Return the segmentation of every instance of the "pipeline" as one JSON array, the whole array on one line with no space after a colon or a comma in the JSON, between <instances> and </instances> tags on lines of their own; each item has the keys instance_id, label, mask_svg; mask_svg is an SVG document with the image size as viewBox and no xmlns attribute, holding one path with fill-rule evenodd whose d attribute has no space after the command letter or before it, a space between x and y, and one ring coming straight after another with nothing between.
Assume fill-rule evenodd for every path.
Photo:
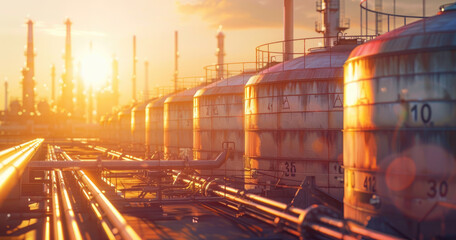
<instances>
[{"instance_id":1,"label":"pipeline","mask_svg":"<svg viewBox=\"0 0 456 240\"><path fill-rule=\"evenodd\" d=\"M126 221L118 211L106 197L98 188L87 176L82 170L75 170L81 180L87 188L91 193L97 203L106 215L109 220L112 224L119 232L122 238L127 240L134 239L142 239L138 235L133 229ZM62 156L68 161L73 161L69 155L62 151Z\"/></svg>"},{"instance_id":2,"label":"pipeline","mask_svg":"<svg viewBox=\"0 0 456 240\"><path fill-rule=\"evenodd\" d=\"M200 189L206 195L214 195L225 198L230 201L243 206L244 210L251 212L254 217L256 212L264 216L269 216L268 222L276 225L280 224L285 226L284 230L288 230L289 233L297 235L302 238L308 236L309 232L336 239L359 239L360 237L368 239L382 239L395 240L400 238L368 229L356 223L335 218L331 210L323 206L314 205L306 209L302 209L291 206L269 199L219 184L214 180L207 179L182 173L177 171L173 171L175 181L179 179L188 184ZM264 217L259 217L260 220L265 220Z\"/></svg>"},{"instance_id":3,"label":"pipeline","mask_svg":"<svg viewBox=\"0 0 456 240\"><path fill-rule=\"evenodd\" d=\"M44 140L45 139L36 139L24 145L21 145L14 147L14 150L10 151L11 148L1 152L7 151L7 153L3 155L3 159L1 159L0 166L0 204L4 201L14 186L19 182L22 175L28 163L32 158L39 148Z\"/></svg>"},{"instance_id":4,"label":"pipeline","mask_svg":"<svg viewBox=\"0 0 456 240\"><path fill-rule=\"evenodd\" d=\"M119 170L160 169L183 169L187 168L204 169L211 169L220 167L225 162L228 157L228 151L225 150L218 155L214 160L162 160L140 161L135 161L127 155L123 157L131 161L107 160L102 160L98 161L96 160L74 161L60 161L54 162L38 161L32 162L28 165L31 169L38 170L67 169L71 170L84 169L100 169Z\"/></svg>"},{"instance_id":5,"label":"pipeline","mask_svg":"<svg viewBox=\"0 0 456 240\"><path fill-rule=\"evenodd\" d=\"M61 170L56 170L52 173L57 176L58 184L60 188L60 195L64 212L66 227L68 231L68 235L71 240L82 240L82 237L76 218L71 202L62 172ZM52 162L57 162L57 158L55 152L53 148L49 147L49 160ZM52 180L55 181L55 179Z\"/></svg>"}]
</instances>

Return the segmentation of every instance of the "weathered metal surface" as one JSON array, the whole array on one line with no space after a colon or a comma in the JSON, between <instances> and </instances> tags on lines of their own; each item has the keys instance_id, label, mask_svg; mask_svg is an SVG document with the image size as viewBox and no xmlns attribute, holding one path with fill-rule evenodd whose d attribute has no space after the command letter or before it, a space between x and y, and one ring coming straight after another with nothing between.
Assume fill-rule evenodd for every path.
<instances>
[{"instance_id":1,"label":"weathered metal surface","mask_svg":"<svg viewBox=\"0 0 456 240\"><path fill-rule=\"evenodd\" d=\"M193 113L193 151L194 159L202 160L211 159L225 148L230 148L230 157L226 164L222 165L219 170L213 170L209 172L203 172L203 174L209 174L212 176L220 175L234 177L243 183L244 159L243 160L244 151L244 86L253 74L241 74L211 84L199 90L194 96Z\"/></svg>"},{"instance_id":2,"label":"weathered metal surface","mask_svg":"<svg viewBox=\"0 0 456 240\"><path fill-rule=\"evenodd\" d=\"M119 143L122 148L129 148L131 145L131 121L132 123L131 116L131 111L133 107L132 106L128 106L121 110L118 114L117 122L118 126L118 137Z\"/></svg>"},{"instance_id":3,"label":"weathered metal surface","mask_svg":"<svg viewBox=\"0 0 456 240\"><path fill-rule=\"evenodd\" d=\"M175 94L167 98L164 103L164 151L167 158L174 159L191 159L193 155L192 153L193 143L193 97L196 92L204 86L201 85Z\"/></svg>"},{"instance_id":4,"label":"weathered metal surface","mask_svg":"<svg viewBox=\"0 0 456 240\"><path fill-rule=\"evenodd\" d=\"M145 110L146 112L146 106L153 100L149 100L147 101L139 104L134 107L131 112L131 128L132 146L134 151L146 152L145 151L145 143L146 129L145 125L146 121Z\"/></svg>"},{"instance_id":5,"label":"weathered metal surface","mask_svg":"<svg viewBox=\"0 0 456 240\"><path fill-rule=\"evenodd\" d=\"M456 232L455 226L456 222L456 170L455 166L456 148L456 70L456 12L444 12L439 15L406 26L385 34L355 49L351 54L345 65L344 106L344 157L345 181L344 216L375 227L383 220L406 237L427 239L446 236L455 236Z\"/></svg>"},{"instance_id":6,"label":"weathered metal surface","mask_svg":"<svg viewBox=\"0 0 456 240\"><path fill-rule=\"evenodd\" d=\"M276 184L293 186L300 185L307 176L315 176L317 187L341 200L343 195L343 173L341 168L342 160L342 143L343 71L342 67L350 52L357 45L337 45L337 46L308 53L305 57L300 57L287 62L276 65L264 70L250 79L245 88L245 123L246 189L261 188L266 184L272 187Z\"/></svg>"},{"instance_id":7,"label":"weathered metal surface","mask_svg":"<svg viewBox=\"0 0 456 240\"><path fill-rule=\"evenodd\" d=\"M153 101L147 105L145 114L146 120L145 128L146 136L145 134L146 156L149 157L154 151L163 152L164 150L164 143L163 139L164 133L164 129L163 110L165 101L170 95L168 94Z\"/></svg>"}]
</instances>

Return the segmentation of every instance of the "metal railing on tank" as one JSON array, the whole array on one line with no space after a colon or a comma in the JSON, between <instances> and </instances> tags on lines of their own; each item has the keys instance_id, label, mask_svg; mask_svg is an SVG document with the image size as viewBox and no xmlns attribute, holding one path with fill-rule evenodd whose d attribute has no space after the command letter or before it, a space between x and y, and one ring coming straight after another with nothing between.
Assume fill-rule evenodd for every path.
<instances>
[{"instance_id":1,"label":"metal railing on tank","mask_svg":"<svg viewBox=\"0 0 456 240\"><path fill-rule=\"evenodd\" d=\"M327 57L329 65L329 67L332 67L333 58L334 54L338 54L339 51L333 49L334 46L350 44L361 44L374 38L374 35L362 36L355 36L339 35L341 36L327 37L317 37L278 41L264 44L256 47L256 65L257 71L264 71L268 72L269 68L277 64L285 62L292 59L300 58L300 61L295 66L296 69L306 69L306 59L309 54L319 52L325 52L326 54L320 57ZM279 68L274 69L273 71L286 71L285 63ZM293 47L293 51L286 51L287 47L286 46L291 44ZM331 42L331 47L324 45L328 42Z\"/></svg>"},{"instance_id":2,"label":"metal railing on tank","mask_svg":"<svg viewBox=\"0 0 456 240\"><path fill-rule=\"evenodd\" d=\"M424 19L430 16L426 16L426 0L422 0L422 15L416 15L396 14L396 4L397 0L387 0L385 5L385 0L381 1L375 0L376 1L368 0L361 0L360 5L360 35L368 35L370 30L374 31L376 36L377 35L393 30L397 28L408 24L417 20ZM384 11L383 7L384 5L388 6L392 6L392 13L390 12ZM370 29L372 22L374 23L374 28ZM386 24L386 31L383 31L383 26ZM384 18L386 18L386 23L384 23ZM368 22L371 21L371 24Z\"/></svg>"},{"instance_id":3,"label":"metal railing on tank","mask_svg":"<svg viewBox=\"0 0 456 240\"><path fill-rule=\"evenodd\" d=\"M246 84L249 79L251 74L257 73L256 62L232 62L234 63L229 63L209 65L204 67L206 74L206 78L208 82L217 82L224 79L227 79L234 76L242 76L243 80L243 84ZM228 81L219 84L229 85Z\"/></svg>"}]
</instances>

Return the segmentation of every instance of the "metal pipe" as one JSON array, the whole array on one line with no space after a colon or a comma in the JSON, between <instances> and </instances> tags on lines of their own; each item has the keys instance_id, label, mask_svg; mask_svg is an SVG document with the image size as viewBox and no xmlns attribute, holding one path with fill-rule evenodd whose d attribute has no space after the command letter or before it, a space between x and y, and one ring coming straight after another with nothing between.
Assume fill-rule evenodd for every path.
<instances>
[{"instance_id":1,"label":"metal pipe","mask_svg":"<svg viewBox=\"0 0 456 240\"><path fill-rule=\"evenodd\" d=\"M58 170L56 172L59 183L60 189L60 194L64 211L69 238L73 240L77 240L82 239L82 236L79 229L73 209L71 202L64 180L63 176L62 171Z\"/></svg>"},{"instance_id":2,"label":"metal pipe","mask_svg":"<svg viewBox=\"0 0 456 240\"><path fill-rule=\"evenodd\" d=\"M87 176L82 170L76 170L81 180L86 186L93 196L100 207L113 225L119 232L123 239L141 239L137 233L133 229L126 221L118 211L106 197L98 188ZM66 154L62 155L69 161L74 161Z\"/></svg>"},{"instance_id":3,"label":"metal pipe","mask_svg":"<svg viewBox=\"0 0 456 240\"><path fill-rule=\"evenodd\" d=\"M8 157L3 160L0 164L0 202L1 204L18 181L19 182L24 171L28 163L32 158L44 140L45 139L39 139L31 145L20 150Z\"/></svg>"},{"instance_id":4,"label":"metal pipe","mask_svg":"<svg viewBox=\"0 0 456 240\"><path fill-rule=\"evenodd\" d=\"M188 161L184 160L161 160L141 161L143 162L135 161L105 160L99 161L95 160L73 161L57 161L55 162L39 161L30 162L28 167L35 170L49 170L58 169L67 170L90 169L98 169L121 170L153 169L182 169L187 168L206 169L219 168L225 161L227 156L226 151L219 154L215 160L192 160Z\"/></svg>"},{"instance_id":5,"label":"metal pipe","mask_svg":"<svg viewBox=\"0 0 456 240\"><path fill-rule=\"evenodd\" d=\"M28 146L32 144L37 141L36 139L13 147L0 151L0 159L3 159L7 157L8 156L12 155L12 154L17 152L23 148Z\"/></svg>"},{"instance_id":6,"label":"metal pipe","mask_svg":"<svg viewBox=\"0 0 456 240\"><path fill-rule=\"evenodd\" d=\"M64 238L61 215L60 211L60 207L57 187L57 183L55 175L55 171L51 171L51 181L52 187L51 185L52 199L52 219L54 232L53 237L54 235L54 239L64 239Z\"/></svg>"}]
</instances>

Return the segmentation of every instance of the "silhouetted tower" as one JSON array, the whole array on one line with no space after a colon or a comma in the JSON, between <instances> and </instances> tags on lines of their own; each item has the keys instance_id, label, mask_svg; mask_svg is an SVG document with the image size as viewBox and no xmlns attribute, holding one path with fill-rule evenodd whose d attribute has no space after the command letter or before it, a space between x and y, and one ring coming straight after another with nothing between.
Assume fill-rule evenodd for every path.
<instances>
[{"instance_id":1,"label":"silhouetted tower","mask_svg":"<svg viewBox=\"0 0 456 240\"><path fill-rule=\"evenodd\" d=\"M4 86L5 90L4 88L5 92L5 103L4 110L6 114L8 111L8 83L9 82L5 81Z\"/></svg>"},{"instance_id":2,"label":"silhouetted tower","mask_svg":"<svg viewBox=\"0 0 456 240\"><path fill-rule=\"evenodd\" d=\"M72 52L71 47L71 23L70 19L65 20L66 30L66 34L65 59L65 69L63 75L62 97L61 102L62 100L62 107L67 113L73 114L74 105L73 98L74 98L73 91L74 88L73 77Z\"/></svg>"},{"instance_id":3,"label":"silhouetted tower","mask_svg":"<svg viewBox=\"0 0 456 240\"><path fill-rule=\"evenodd\" d=\"M77 103L76 108L76 112L75 110L76 116L77 116L84 119L85 115L86 107L86 101L84 93L84 83L83 83L80 71L81 71L81 65L79 62L77 65L76 81L77 83L77 92L76 99Z\"/></svg>"},{"instance_id":4,"label":"silhouetted tower","mask_svg":"<svg viewBox=\"0 0 456 240\"><path fill-rule=\"evenodd\" d=\"M28 28L27 37L27 43L25 55L26 57L26 66L22 70L23 77L22 82L23 91L22 92L22 106L24 111L31 113L35 111L35 105L34 101L35 95L34 90L35 86L34 67L34 59L35 55L34 51L33 34L33 21L28 19L27 24Z\"/></svg>"},{"instance_id":5,"label":"silhouetted tower","mask_svg":"<svg viewBox=\"0 0 456 240\"><path fill-rule=\"evenodd\" d=\"M114 106L118 106L119 102L119 84L118 65L118 61L114 56L112 63L112 82L113 100L113 104Z\"/></svg>"},{"instance_id":6,"label":"silhouetted tower","mask_svg":"<svg viewBox=\"0 0 456 240\"><path fill-rule=\"evenodd\" d=\"M149 98L149 94L148 77L148 61L146 61L144 62L145 66L145 77L144 98L146 102Z\"/></svg>"},{"instance_id":7,"label":"silhouetted tower","mask_svg":"<svg viewBox=\"0 0 456 240\"><path fill-rule=\"evenodd\" d=\"M56 101L55 94L55 77L56 75L55 70L55 66L53 63L51 66L51 91L52 97L52 101L55 105L55 99Z\"/></svg>"},{"instance_id":8,"label":"silhouetted tower","mask_svg":"<svg viewBox=\"0 0 456 240\"><path fill-rule=\"evenodd\" d=\"M136 53L136 37L134 34L133 39L133 67L132 84L132 98L133 102L136 102L136 67L137 60Z\"/></svg>"},{"instance_id":9,"label":"silhouetted tower","mask_svg":"<svg viewBox=\"0 0 456 240\"><path fill-rule=\"evenodd\" d=\"M91 86L89 87L88 98L88 114L87 121L88 123L92 123L93 121L93 87Z\"/></svg>"},{"instance_id":10,"label":"silhouetted tower","mask_svg":"<svg viewBox=\"0 0 456 240\"><path fill-rule=\"evenodd\" d=\"M382 15L378 14L375 15L376 19L376 35L382 34L383 30L383 22ZM379 12L383 12L383 0L376 0L375 3L375 11Z\"/></svg>"},{"instance_id":11,"label":"silhouetted tower","mask_svg":"<svg viewBox=\"0 0 456 240\"><path fill-rule=\"evenodd\" d=\"M217 61L217 74L216 79L218 80L223 78L224 68L223 66L224 62L224 58L225 54L224 49L224 40L225 36L223 32L222 31L222 26L220 26L218 30L218 32L216 36L217 40L217 47L216 51Z\"/></svg>"},{"instance_id":12,"label":"silhouetted tower","mask_svg":"<svg viewBox=\"0 0 456 240\"><path fill-rule=\"evenodd\" d=\"M174 91L177 91L178 85L177 87L178 75L178 60L179 56L178 47L178 31L175 31L175 61L174 78Z\"/></svg>"},{"instance_id":13,"label":"silhouetted tower","mask_svg":"<svg viewBox=\"0 0 456 240\"><path fill-rule=\"evenodd\" d=\"M293 41L292 41L294 33L294 20L293 11L294 13L293 4L293 0L284 0L283 16L284 30L284 38L285 42L283 60L286 61L292 59L293 59Z\"/></svg>"},{"instance_id":14,"label":"silhouetted tower","mask_svg":"<svg viewBox=\"0 0 456 240\"><path fill-rule=\"evenodd\" d=\"M325 40L324 42L325 46L332 46L338 34L348 29L350 24L349 19L344 18L343 13L343 9L344 7L342 3L345 1L341 0L317 0L317 11L321 13L321 18L322 18L321 22L317 21L316 24L316 31L324 34Z\"/></svg>"}]
</instances>

